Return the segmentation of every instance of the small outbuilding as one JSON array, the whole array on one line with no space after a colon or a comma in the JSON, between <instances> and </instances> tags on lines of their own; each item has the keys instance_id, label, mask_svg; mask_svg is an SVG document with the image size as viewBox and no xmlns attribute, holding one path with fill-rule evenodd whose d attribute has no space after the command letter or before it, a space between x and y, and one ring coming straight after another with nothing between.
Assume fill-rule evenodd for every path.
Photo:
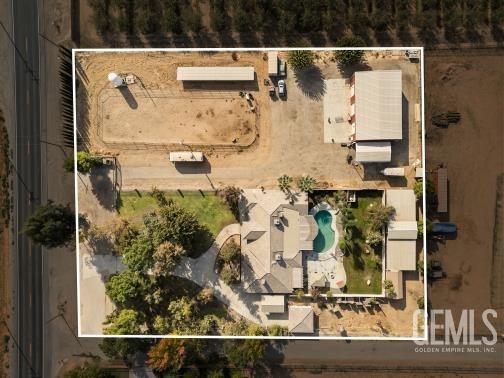
<instances>
[{"instance_id":1,"label":"small outbuilding","mask_svg":"<svg viewBox=\"0 0 504 378\"><path fill-rule=\"evenodd\" d=\"M269 52L268 53L268 75L273 77L278 75L278 53L275 51L271 51Z\"/></svg>"},{"instance_id":2,"label":"small outbuilding","mask_svg":"<svg viewBox=\"0 0 504 378\"><path fill-rule=\"evenodd\" d=\"M391 143L387 141L378 141L374 142L356 142L356 156L355 160L361 163L391 162Z\"/></svg>"},{"instance_id":3,"label":"small outbuilding","mask_svg":"<svg viewBox=\"0 0 504 378\"><path fill-rule=\"evenodd\" d=\"M285 295L262 295L260 303L261 307L261 311L267 314L280 313L285 313Z\"/></svg>"},{"instance_id":4,"label":"small outbuilding","mask_svg":"<svg viewBox=\"0 0 504 378\"><path fill-rule=\"evenodd\" d=\"M289 310L288 329L290 333L297 334L314 334L314 314L313 310L311 306L289 306Z\"/></svg>"}]
</instances>

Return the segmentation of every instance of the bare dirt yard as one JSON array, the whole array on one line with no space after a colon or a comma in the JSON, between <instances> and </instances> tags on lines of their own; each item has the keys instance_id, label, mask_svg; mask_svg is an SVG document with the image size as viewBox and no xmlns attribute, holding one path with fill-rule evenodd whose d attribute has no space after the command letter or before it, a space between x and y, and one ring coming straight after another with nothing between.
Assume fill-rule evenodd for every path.
<instances>
[{"instance_id":1,"label":"bare dirt yard","mask_svg":"<svg viewBox=\"0 0 504 378\"><path fill-rule=\"evenodd\" d=\"M419 101L420 68L418 63L409 62L401 52L367 53L365 64L351 70L388 69L401 69L403 73L403 140L393 144L393 164L407 167L408 179L399 181L386 178L380 174L378 165L372 169L347 164L347 155L352 151L338 143L324 143L324 97L327 91L326 80L350 77L351 72L340 72L330 52L318 52L314 67L301 72L293 72L289 66L286 78L287 96L270 98L264 79L268 79L266 54L262 52L189 52L95 53L79 52L77 58L77 71L81 79L78 94L78 128L91 152L116 155L122 167L122 188L128 190L149 190L153 186L166 190L209 190L228 185L244 187L277 187L277 177L286 174L294 178L307 174L317 179L320 188L384 188L392 186L412 186L413 164L422 164L417 160L421 157L419 123L414 120L414 107ZM252 83L235 82L231 83L201 82L181 85L176 79L176 66L195 65L254 66L257 79ZM188 148L182 144L188 144L203 151L206 158L205 164L171 165L165 156L168 151ZM109 72L134 74L138 79L137 84L129 86L127 92L113 89L106 78ZM238 95L241 90L254 95L255 114L248 112L245 100ZM285 60L287 54L280 51L279 56ZM220 148L221 144L228 144L226 149Z\"/></svg>"},{"instance_id":2,"label":"bare dirt yard","mask_svg":"<svg viewBox=\"0 0 504 378\"><path fill-rule=\"evenodd\" d=\"M182 142L194 145L223 145L250 146L257 136L268 124L259 113L269 99L264 85L258 85L258 77L264 77L267 69L263 53L242 52L233 54L229 52L215 53L147 52L135 53L93 53L77 53L77 73L81 80L77 94L78 106L78 129L89 149L96 152L118 153L120 149L135 149L137 143L154 144L174 147ZM192 84L183 84L175 79L177 66L251 66L255 68L257 80L251 83L243 82ZM137 83L115 90L107 78L110 72L121 74L133 74ZM246 99L239 95L240 91L253 93L255 112L251 111Z\"/></svg>"},{"instance_id":3,"label":"bare dirt yard","mask_svg":"<svg viewBox=\"0 0 504 378\"><path fill-rule=\"evenodd\" d=\"M256 134L255 129L256 115L250 111L246 100L240 97L237 92L220 92L216 94L186 92L153 90L147 94L140 88L131 89L131 85L123 90L111 89L104 90L100 96L100 119L102 135L102 141L106 143L115 143L177 144L182 141L188 144L199 145L204 144L211 145L234 144L247 145L253 142ZM128 90L132 92L129 98Z\"/></svg>"},{"instance_id":4,"label":"bare dirt yard","mask_svg":"<svg viewBox=\"0 0 504 378\"><path fill-rule=\"evenodd\" d=\"M481 311L493 307L492 288L504 284L503 268L491 270L498 252L493 237L504 231L495 224L497 179L504 171L504 116L502 110L502 100L504 96L504 49L483 51L466 50L449 54L426 56L426 120L435 114L450 111L461 112L461 123L440 129L426 121L427 164L430 171L442 163L448 169L449 191L449 214L443 218L457 224L458 232L456 237L442 244L432 245L429 250L431 259L440 260L448 278L433 283L429 293L433 308L450 308L456 320L463 309L475 309L475 327L477 333L488 333L481 319ZM489 318L501 333L504 328L504 309L500 305L498 320Z\"/></svg>"}]
</instances>

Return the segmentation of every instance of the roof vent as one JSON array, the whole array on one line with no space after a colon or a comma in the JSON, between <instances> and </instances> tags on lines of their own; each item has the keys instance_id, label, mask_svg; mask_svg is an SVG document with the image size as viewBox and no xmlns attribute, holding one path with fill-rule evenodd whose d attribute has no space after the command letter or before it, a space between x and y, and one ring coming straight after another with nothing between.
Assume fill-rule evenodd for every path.
<instances>
[{"instance_id":1,"label":"roof vent","mask_svg":"<svg viewBox=\"0 0 504 378\"><path fill-rule=\"evenodd\" d=\"M277 261L281 261L282 259L282 255L279 253L278 252L275 256L275 260Z\"/></svg>"}]
</instances>

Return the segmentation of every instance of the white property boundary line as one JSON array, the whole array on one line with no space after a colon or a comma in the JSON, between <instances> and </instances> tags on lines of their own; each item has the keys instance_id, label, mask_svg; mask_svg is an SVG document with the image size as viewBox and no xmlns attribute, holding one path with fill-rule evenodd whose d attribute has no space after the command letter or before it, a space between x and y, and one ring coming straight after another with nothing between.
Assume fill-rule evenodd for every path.
<instances>
[{"instance_id":1,"label":"white property boundary line","mask_svg":"<svg viewBox=\"0 0 504 378\"><path fill-rule=\"evenodd\" d=\"M356 47L334 48L313 48L309 47L289 48L105 48L101 49L93 48L72 49L73 99L74 139L74 167L76 238L77 295L78 306L77 310L78 326L78 337L108 338L151 338L155 339L170 338L229 339L271 339L294 340L352 340L407 341L428 341L427 305L428 301L427 290L427 265L426 252L427 240L425 231L427 223L426 217L425 152L425 107L424 84L424 47ZM77 128L75 54L82 52L137 52L199 52L203 51L218 52L249 51L256 51L260 52L277 51L307 50L316 51L356 50L376 51L404 51L409 49L420 50L420 61L421 73L420 77L421 87L422 163L423 195L422 211L424 228L423 239L424 279L424 337L392 337L334 336L221 336L199 335L121 335L81 334L80 271L79 228L78 224L79 216L78 199L77 144ZM416 334L416 330L412 330L412 334Z\"/></svg>"}]
</instances>

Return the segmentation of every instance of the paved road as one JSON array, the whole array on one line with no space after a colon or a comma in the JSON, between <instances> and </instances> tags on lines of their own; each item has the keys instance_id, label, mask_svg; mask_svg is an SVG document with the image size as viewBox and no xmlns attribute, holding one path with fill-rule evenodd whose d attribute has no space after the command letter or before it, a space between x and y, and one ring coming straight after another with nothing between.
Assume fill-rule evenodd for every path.
<instances>
[{"instance_id":1,"label":"paved road","mask_svg":"<svg viewBox=\"0 0 504 378\"><path fill-rule=\"evenodd\" d=\"M43 327L42 304L42 252L40 247L35 246L20 232L24 222L40 203L41 184L40 153L40 114L38 72L39 68L38 25L38 15L37 2L29 0L13 0L14 41L19 50L15 61L16 99L16 112L17 122L16 126L15 165L19 177L16 181L15 196L15 224L18 235L15 248L18 254L18 263L17 334L20 350L18 354L18 376L23 377L41 376L42 366L42 333Z\"/></svg>"}]
</instances>

